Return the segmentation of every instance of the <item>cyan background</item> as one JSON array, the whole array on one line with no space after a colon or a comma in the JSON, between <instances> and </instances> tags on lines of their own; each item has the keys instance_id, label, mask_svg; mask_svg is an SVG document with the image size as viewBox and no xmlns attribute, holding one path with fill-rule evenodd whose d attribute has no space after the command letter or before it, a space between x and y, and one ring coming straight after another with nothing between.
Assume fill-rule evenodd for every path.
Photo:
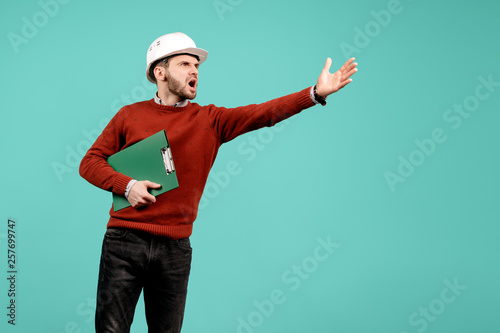
<instances>
[{"instance_id":1,"label":"cyan background","mask_svg":"<svg viewBox=\"0 0 500 333\"><path fill-rule=\"evenodd\" d=\"M261 102L314 85L327 57L332 57L336 69L347 59L340 45L358 45L359 70L350 86L329 98L326 107L315 106L290 119L279 132L253 132L223 146L211 174L219 174L232 160L239 164L240 172L221 186L211 177L212 190L195 223L192 239L194 254L183 332L251 333L280 332L412 333L417 332L500 332L500 256L499 153L500 90L498 85L455 130L442 116L455 104L472 101L481 76L500 82L499 1L457 1L401 0L396 14L378 30L374 15L392 4L389 0L343 1L194 0L190 1L69 1L56 7L51 0L5 0L0 4L1 134L0 253L6 253L7 218L17 221L18 289L17 326L7 325L7 255L0 258L1 332L93 332L93 315L100 249L112 196L88 184L78 174L76 165L89 144L87 136L94 136L122 105L154 96L154 86L145 82L146 49L157 36L176 31L185 32L210 53L208 61L201 66L198 103L232 106ZM439 127L447 138L402 182L390 188L383 174L397 171L400 155L407 159L418 148L414 141L427 139ZM264 302L274 289L282 290L286 300L264 315L258 313L253 301ZM295 291L284 278L292 267L305 263L311 272ZM323 263L312 260L319 238L341 244ZM38 19L39 28L17 47L8 38L22 33L23 25ZM139 302L132 332L146 332L143 304ZM451 303L442 302L442 292L451 297L446 281L464 286ZM252 158L241 150L249 147L252 135L262 146ZM372 28L368 41L356 40L357 29ZM238 328L239 317L255 325ZM66 166L57 176L53 165ZM418 312L430 307L428 319ZM52 3L44 17L44 3Z\"/></svg>"}]
</instances>

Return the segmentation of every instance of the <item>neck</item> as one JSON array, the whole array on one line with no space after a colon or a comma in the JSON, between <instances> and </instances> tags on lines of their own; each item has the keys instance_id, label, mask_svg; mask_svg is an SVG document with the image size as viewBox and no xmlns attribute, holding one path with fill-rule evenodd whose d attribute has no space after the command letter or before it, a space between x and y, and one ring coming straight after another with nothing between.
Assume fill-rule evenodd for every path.
<instances>
[{"instance_id":1,"label":"neck","mask_svg":"<svg viewBox=\"0 0 500 333\"><path fill-rule=\"evenodd\" d=\"M179 96L173 94L168 91L168 89L162 89L162 87L160 86L158 86L158 96L164 104L169 105L174 105L182 100L181 99Z\"/></svg>"}]
</instances>

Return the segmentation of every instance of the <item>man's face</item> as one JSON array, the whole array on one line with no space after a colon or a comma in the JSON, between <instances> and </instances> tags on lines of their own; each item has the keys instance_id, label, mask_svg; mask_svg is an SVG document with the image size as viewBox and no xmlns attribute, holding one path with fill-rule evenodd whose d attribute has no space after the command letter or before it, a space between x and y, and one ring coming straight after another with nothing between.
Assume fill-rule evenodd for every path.
<instances>
[{"instance_id":1,"label":"man's face","mask_svg":"<svg viewBox=\"0 0 500 333\"><path fill-rule=\"evenodd\" d=\"M168 89L171 93L178 96L181 100L188 99L193 99L196 97L198 78L198 72L199 62L196 57L188 55L179 55L181 56L176 56L168 60L168 67L166 70L166 74Z\"/></svg>"}]
</instances>

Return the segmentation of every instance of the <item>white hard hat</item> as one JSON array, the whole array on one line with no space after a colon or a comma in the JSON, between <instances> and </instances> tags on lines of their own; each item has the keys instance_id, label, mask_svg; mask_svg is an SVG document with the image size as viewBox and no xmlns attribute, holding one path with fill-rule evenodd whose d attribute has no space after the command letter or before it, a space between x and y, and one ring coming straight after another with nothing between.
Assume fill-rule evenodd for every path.
<instances>
[{"instance_id":1,"label":"white hard hat","mask_svg":"<svg viewBox=\"0 0 500 333\"><path fill-rule=\"evenodd\" d=\"M207 51L196 47L195 43L190 37L185 34L180 32L167 34L156 39L150 46L147 53L147 65L146 74L149 81L156 84L155 78L150 71L151 67L156 61L172 55L188 53L199 57L199 64L203 63L207 59L208 53Z\"/></svg>"}]
</instances>

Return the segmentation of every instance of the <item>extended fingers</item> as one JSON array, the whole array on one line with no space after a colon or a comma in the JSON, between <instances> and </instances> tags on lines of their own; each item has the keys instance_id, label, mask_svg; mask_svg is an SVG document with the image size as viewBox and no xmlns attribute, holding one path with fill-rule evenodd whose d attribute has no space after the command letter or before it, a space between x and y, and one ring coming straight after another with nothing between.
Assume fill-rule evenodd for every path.
<instances>
[{"instance_id":1,"label":"extended fingers","mask_svg":"<svg viewBox=\"0 0 500 333\"><path fill-rule=\"evenodd\" d=\"M325 63L325 65L323 69L323 71L329 72L330 68L332 64L332 59L329 57L328 57Z\"/></svg>"},{"instance_id":2,"label":"extended fingers","mask_svg":"<svg viewBox=\"0 0 500 333\"><path fill-rule=\"evenodd\" d=\"M352 82L352 79L348 79L343 81L339 84L338 89L338 90L342 89L344 87L351 82Z\"/></svg>"},{"instance_id":3,"label":"extended fingers","mask_svg":"<svg viewBox=\"0 0 500 333\"><path fill-rule=\"evenodd\" d=\"M353 74L357 72L356 64L357 66L356 62L355 65L348 70L348 71L343 73L342 75L342 79L344 80L350 78Z\"/></svg>"},{"instance_id":4,"label":"extended fingers","mask_svg":"<svg viewBox=\"0 0 500 333\"><path fill-rule=\"evenodd\" d=\"M357 72L357 67L355 66L359 65L355 62L354 63L355 58L353 57L346 61L343 66L339 69L341 80L341 85L343 86L351 81L345 83L345 81L349 79L353 74Z\"/></svg>"},{"instance_id":5,"label":"extended fingers","mask_svg":"<svg viewBox=\"0 0 500 333\"><path fill-rule=\"evenodd\" d=\"M353 66L353 63L355 59L354 57L353 57L349 59L342 65L343 66L339 69L344 72L346 70L347 70ZM358 63L354 63L354 66L358 65L356 64Z\"/></svg>"},{"instance_id":6,"label":"extended fingers","mask_svg":"<svg viewBox=\"0 0 500 333\"><path fill-rule=\"evenodd\" d=\"M356 66L357 68L358 63L354 62L352 62L348 64L347 63L342 66L341 70L344 75L348 73L352 73L351 74L356 71ZM353 57L352 59L354 59Z\"/></svg>"}]
</instances>

